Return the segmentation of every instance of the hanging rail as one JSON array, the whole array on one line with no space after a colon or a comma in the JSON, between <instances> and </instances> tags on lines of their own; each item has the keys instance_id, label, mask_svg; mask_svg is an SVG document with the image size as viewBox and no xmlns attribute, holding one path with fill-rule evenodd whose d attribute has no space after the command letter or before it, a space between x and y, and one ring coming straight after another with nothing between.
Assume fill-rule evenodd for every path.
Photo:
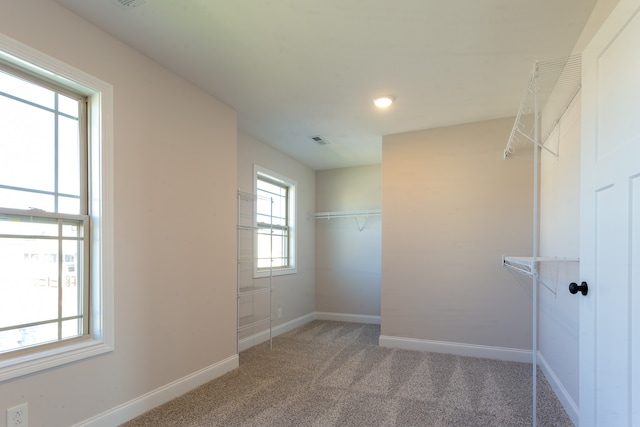
<instances>
[{"instance_id":1,"label":"hanging rail","mask_svg":"<svg viewBox=\"0 0 640 427\"><path fill-rule=\"evenodd\" d=\"M354 218L358 227L359 231L362 231L367 223L368 217L373 216L378 216L382 215L382 211L379 209L375 209L371 210L359 210L345 211L323 212L314 213L309 215L309 219L329 219L340 218ZM360 218L364 218L364 222L360 223Z\"/></svg>"},{"instance_id":2,"label":"hanging rail","mask_svg":"<svg viewBox=\"0 0 640 427\"><path fill-rule=\"evenodd\" d=\"M328 219L349 217L368 216L374 216L383 214L381 210L377 209L378 210L359 210L347 211L325 212L320 212L311 214L310 217L313 219Z\"/></svg>"}]
</instances>

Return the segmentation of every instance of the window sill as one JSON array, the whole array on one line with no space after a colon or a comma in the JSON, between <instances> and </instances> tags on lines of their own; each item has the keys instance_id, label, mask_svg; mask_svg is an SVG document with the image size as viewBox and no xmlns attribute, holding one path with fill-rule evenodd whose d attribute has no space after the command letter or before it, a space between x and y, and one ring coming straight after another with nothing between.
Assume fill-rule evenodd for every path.
<instances>
[{"instance_id":1,"label":"window sill","mask_svg":"<svg viewBox=\"0 0 640 427\"><path fill-rule=\"evenodd\" d=\"M94 339L79 342L48 350L0 361L0 383L4 381L70 363L113 351L113 347L100 340Z\"/></svg>"}]
</instances>

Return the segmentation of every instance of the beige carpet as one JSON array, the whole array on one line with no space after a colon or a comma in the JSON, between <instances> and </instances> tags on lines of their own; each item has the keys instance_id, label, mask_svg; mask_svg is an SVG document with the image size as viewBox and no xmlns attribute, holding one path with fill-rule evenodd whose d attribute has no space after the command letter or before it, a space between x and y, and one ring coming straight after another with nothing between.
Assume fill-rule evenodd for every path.
<instances>
[{"instance_id":1,"label":"beige carpet","mask_svg":"<svg viewBox=\"0 0 640 427\"><path fill-rule=\"evenodd\" d=\"M239 368L127 423L126 427L155 426L461 426L531 426L531 365L525 364L378 347L379 326L339 322L315 321L273 339L273 351L264 343L241 353ZM569 426L573 425L540 372L538 390L538 426Z\"/></svg>"}]
</instances>

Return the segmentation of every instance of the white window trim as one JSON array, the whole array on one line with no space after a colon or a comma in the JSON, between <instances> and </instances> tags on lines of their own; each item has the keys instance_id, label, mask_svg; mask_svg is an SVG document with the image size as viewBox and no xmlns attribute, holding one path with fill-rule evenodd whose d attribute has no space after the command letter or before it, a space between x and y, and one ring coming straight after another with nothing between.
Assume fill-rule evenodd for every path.
<instances>
[{"instance_id":1,"label":"white window trim","mask_svg":"<svg viewBox=\"0 0 640 427\"><path fill-rule=\"evenodd\" d=\"M6 36L0 33L0 58L82 92L89 97L89 166L91 173L89 193L90 213L92 226L91 239L91 265L90 338L49 349L0 361L0 382L54 367L113 351L114 347L114 335L113 228L113 86Z\"/></svg>"},{"instance_id":2,"label":"white window trim","mask_svg":"<svg viewBox=\"0 0 640 427\"><path fill-rule=\"evenodd\" d=\"M290 266L286 268L275 268L271 270L259 270L254 266L254 278L273 276L289 275L297 273L297 263L296 250L297 246L296 233L297 226L296 205L297 182L289 178L258 165L254 163L254 174L253 178L254 194L258 194L257 187L257 181L259 173L276 179L281 181L290 187L289 202L289 248ZM253 216L254 226L257 226L255 211Z\"/></svg>"}]
</instances>

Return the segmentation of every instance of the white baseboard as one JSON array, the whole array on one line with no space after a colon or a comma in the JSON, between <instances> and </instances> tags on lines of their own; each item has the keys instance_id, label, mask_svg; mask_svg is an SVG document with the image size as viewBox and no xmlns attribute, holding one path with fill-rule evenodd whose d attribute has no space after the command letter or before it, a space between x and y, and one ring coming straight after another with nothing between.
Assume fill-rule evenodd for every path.
<instances>
[{"instance_id":1,"label":"white baseboard","mask_svg":"<svg viewBox=\"0 0 640 427\"><path fill-rule=\"evenodd\" d=\"M269 330L264 330L247 337L240 339L238 343L238 351L241 352L259 344L260 344L269 340ZM273 332L273 337L275 337L275 328Z\"/></svg>"},{"instance_id":2,"label":"white baseboard","mask_svg":"<svg viewBox=\"0 0 640 427\"><path fill-rule=\"evenodd\" d=\"M528 363L532 363L532 352L529 350L525 350L509 348L457 343L397 337L380 335L379 340L379 345L383 347L451 354L461 356L485 358L508 361Z\"/></svg>"},{"instance_id":3,"label":"white baseboard","mask_svg":"<svg viewBox=\"0 0 640 427\"><path fill-rule=\"evenodd\" d=\"M363 315L342 313L324 312L316 312L316 320L322 320L337 321L358 323L369 324L381 324L381 317L372 315Z\"/></svg>"},{"instance_id":4,"label":"white baseboard","mask_svg":"<svg viewBox=\"0 0 640 427\"><path fill-rule=\"evenodd\" d=\"M310 322L316 319L316 313L309 313L309 314L302 316L274 327L274 335L277 336Z\"/></svg>"},{"instance_id":5,"label":"white baseboard","mask_svg":"<svg viewBox=\"0 0 640 427\"><path fill-rule=\"evenodd\" d=\"M380 316L361 315L341 313L319 312L313 312L274 327L271 335L275 337L290 330L303 325L314 320L324 320L371 324L380 324ZM269 331L265 330L239 340L239 351L244 351L254 346L269 340Z\"/></svg>"},{"instance_id":6,"label":"white baseboard","mask_svg":"<svg viewBox=\"0 0 640 427\"><path fill-rule=\"evenodd\" d=\"M316 319L316 313L311 313L273 327L272 336L274 337L300 326L301 326ZM246 350L254 346L269 340L269 330L264 330L245 338L241 339L238 346L240 351Z\"/></svg>"},{"instance_id":7,"label":"white baseboard","mask_svg":"<svg viewBox=\"0 0 640 427\"><path fill-rule=\"evenodd\" d=\"M121 424L136 417L205 383L239 367L239 358L237 354L210 366L165 385L136 398L75 425L79 427L108 427ZM415 339L380 335L378 344L383 347L444 353L472 357L478 357L517 362L532 363L532 351L508 348ZM321 312L314 312L273 327L273 337L315 320L326 320L373 324L380 324L380 316L374 316ZM539 355L540 366L571 419L577 425L577 407L544 359ZM239 343L240 351L244 350L269 339L268 330L244 339Z\"/></svg>"},{"instance_id":8,"label":"white baseboard","mask_svg":"<svg viewBox=\"0 0 640 427\"><path fill-rule=\"evenodd\" d=\"M136 398L75 425L85 427L110 427L121 424L138 416L168 401L180 396L197 387L223 375L224 374L238 367L239 363L238 355L234 355L230 357L161 387Z\"/></svg>"},{"instance_id":9,"label":"white baseboard","mask_svg":"<svg viewBox=\"0 0 640 427\"><path fill-rule=\"evenodd\" d=\"M542 371L557 397L575 426L579 425L579 408L551 367L542 354L538 351L538 365Z\"/></svg>"},{"instance_id":10,"label":"white baseboard","mask_svg":"<svg viewBox=\"0 0 640 427\"><path fill-rule=\"evenodd\" d=\"M532 351L526 350L447 342L394 337L380 335L378 344L383 347L451 354L462 356L487 358L491 359L527 363L532 363ZM538 353L538 364L557 397L575 426L579 425L579 408L542 354Z\"/></svg>"}]
</instances>

